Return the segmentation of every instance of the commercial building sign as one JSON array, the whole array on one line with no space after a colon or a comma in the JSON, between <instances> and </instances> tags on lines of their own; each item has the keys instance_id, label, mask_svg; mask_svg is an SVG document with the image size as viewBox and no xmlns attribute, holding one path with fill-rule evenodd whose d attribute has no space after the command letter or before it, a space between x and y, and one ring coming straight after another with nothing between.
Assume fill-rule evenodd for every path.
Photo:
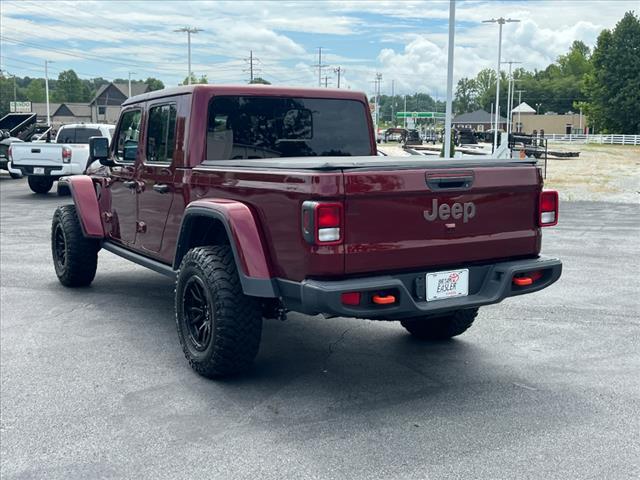
<instances>
[{"instance_id":1,"label":"commercial building sign","mask_svg":"<svg viewBox=\"0 0 640 480\"><path fill-rule=\"evenodd\" d=\"M13 113L31 113L32 111L32 103L29 101L25 101L21 102L10 102L10 112Z\"/></svg>"}]
</instances>

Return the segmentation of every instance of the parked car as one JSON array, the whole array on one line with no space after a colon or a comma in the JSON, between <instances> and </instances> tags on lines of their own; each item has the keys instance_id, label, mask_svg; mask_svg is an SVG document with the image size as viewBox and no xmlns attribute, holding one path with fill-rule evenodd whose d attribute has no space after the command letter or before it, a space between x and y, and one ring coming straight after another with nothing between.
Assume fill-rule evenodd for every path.
<instances>
[{"instance_id":1,"label":"parked car","mask_svg":"<svg viewBox=\"0 0 640 480\"><path fill-rule=\"evenodd\" d=\"M100 136L110 139L113 133L114 126L105 124L71 124L63 126L59 129L54 143L40 142L27 142L11 145L8 154L12 169L18 170L24 175L28 176L28 185L34 193L46 193L50 191L54 182L62 176L83 174L88 166L89 150L89 138L93 136Z\"/></svg>"},{"instance_id":2,"label":"parked car","mask_svg":"<svg viewBox=\"0 0 640 480\"><path fill-rule=\"evenodd\" d=\"M558 218L558 193L542 190L542 174L534 161L376 157L376 143L366 94L346 91L247 86L192 85L152 92L128 99L123 105L114 139L91 138L90 155L103 166L90 175L66 177L75 204L58 207L53 216L51 240L54 269L61 284L70 287L87 286L94 280L100 248L175 279L175 311L178 334L185 355L194 371L211 378L248 369L259 350L263 317L283 318L287 311L400 322L415 338L442 339L462 334L475 320L479 307L546 288L560 278L562 265L559 259L541 256L541 227L555 225Z\"/></svg>"}]
</instances>

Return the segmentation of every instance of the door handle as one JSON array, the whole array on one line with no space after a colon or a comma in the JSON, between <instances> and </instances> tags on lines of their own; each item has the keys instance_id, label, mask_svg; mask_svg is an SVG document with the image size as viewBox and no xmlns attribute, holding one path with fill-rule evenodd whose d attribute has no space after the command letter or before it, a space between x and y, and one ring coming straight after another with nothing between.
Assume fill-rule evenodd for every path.
<instances>
[{"instance_id":1,"label":"door handle","mask_svg":"<svg viewBox=\"0 0 640 480\"><path fill-rule=\"evenodd\" d=\"M123 184L126 188L132 189L137 188L138 184L136 181L132 180L133 181L124 181Z\"/></svg>"},{"instance_id":2,"label":"door handle","mask_svg":"<svg viewBox=\"0 0 640 480\"><path fill-rule=\"evenodd\" d=\"M153 190L159 193L164 194L168 193L170 191L170 187L168 185L164 184L154 184L152 188L153 188Z\"/></svg>"}]
</instances>

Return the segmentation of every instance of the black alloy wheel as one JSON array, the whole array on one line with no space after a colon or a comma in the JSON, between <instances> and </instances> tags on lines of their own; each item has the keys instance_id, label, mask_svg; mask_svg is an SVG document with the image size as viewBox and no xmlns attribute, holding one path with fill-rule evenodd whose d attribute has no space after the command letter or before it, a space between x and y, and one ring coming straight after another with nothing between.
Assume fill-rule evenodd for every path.
<instances>
[{"instance_id":1,"label":"black alloy wheel","mask_svg":"<svg viewBox=\"0 0 640 480\"><path fill-rule=\"evenodd\" d=\"M54 261L56 262L56 266L61 270L64 269L66 262L66 241L62 224L58 223L55 228L54 235L54 243L53 247L54 255Z\"/></svg>"},{"instance_id":2,"label":"black alloy wheel","mask_svg":"<svg viewBox=\"0 0 640 480\"><path fill-rule=\"evenodd\" d=\"M212 339L213 317L213 312L207 291L204 283L199 276L194 275L188 279L187 283L183 291L183 315L188 332L188 339L197 351L205 351L209 346Z\"/></svg>"}]
</instances>

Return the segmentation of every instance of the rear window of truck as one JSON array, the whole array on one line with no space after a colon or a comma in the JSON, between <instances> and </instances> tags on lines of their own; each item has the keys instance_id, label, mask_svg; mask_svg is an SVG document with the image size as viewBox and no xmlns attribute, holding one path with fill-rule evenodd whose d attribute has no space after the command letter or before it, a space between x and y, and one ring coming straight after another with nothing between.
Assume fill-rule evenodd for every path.
<instances>
[{"instance_id":1,"label":"rear window of truck","mask_svg":"<svg viewBox=\"0 0 640 480\"><path fill-rule=\"evenodd\" d=\"M363 156L372 155L372 151L369 128L365 117L369 114L362 102L351 100L237 96L220 96L213 99L209 106L207 136L207 159L214 160L320 156Z\"/></svg>"},{"instance_id":2,"label":"rear window of truck","mask_svg":"<svg viewBox=\"0 0 640 480\"><path fill-rule=\"evenodd\" d=\"M100 129L86 128L63 128L60 132L57 138L57 144L89 144L89 138L93 136L102 136Z\"/></svg>"}]
</instances>

